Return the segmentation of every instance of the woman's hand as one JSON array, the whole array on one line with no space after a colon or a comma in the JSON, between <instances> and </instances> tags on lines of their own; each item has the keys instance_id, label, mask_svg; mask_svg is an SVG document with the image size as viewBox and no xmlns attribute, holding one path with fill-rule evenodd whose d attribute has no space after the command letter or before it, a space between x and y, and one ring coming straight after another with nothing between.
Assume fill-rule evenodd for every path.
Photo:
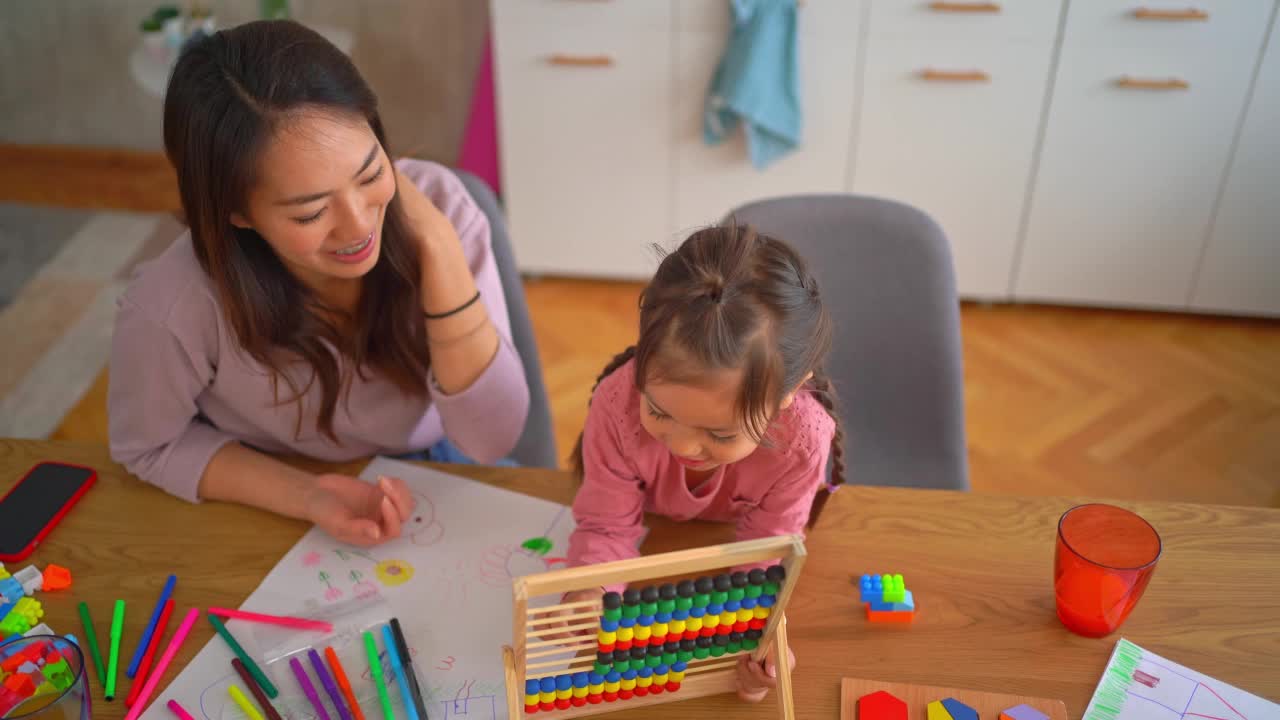
<instances>
[{"instance_id":1,"label":"woman's hand","mask_svg":"<svg viewBox=\"0 0 1280 720\"><path fill-rule=\"evenodd\" d=\"M763 664L753 661L749 655L741 658L736 667L736 682L738 694L741 699L748 702L759 702L765 699L769 690L777 686L777 670L775 660L776 644L771 647ZM793 671L796 664L794 653L788 647L788 656L789 666Z\"/></svg>"},{"instance_id":2,"label":"woman's hand","mask_svg":"<svg viewBox=\"0 0 1280 720\"><path fill-rule=\"evenodd\" d=\"M422 247L430 253L442 249L455 249L461 257L461 248L457 233L451 222L424 194L411 179L396 168L397 194L400 199L400 205L407 221L409 231ZM465 259L462 266L465 270Z\"/></svg>"},{"instance_id":3,"label":"woman's hand","mask_svg":"<svg viewBox=\"0 0 1280 720\"><path fill-rule=\"evenodd\" d=\"M357 546L371 546L400 536L402 523L408 520L417 502L402 480L380 477L375 485L350 476L334 474L317 476L306 494L305 505L308 519L340 541Z\"/></svg>"}]
</instances>

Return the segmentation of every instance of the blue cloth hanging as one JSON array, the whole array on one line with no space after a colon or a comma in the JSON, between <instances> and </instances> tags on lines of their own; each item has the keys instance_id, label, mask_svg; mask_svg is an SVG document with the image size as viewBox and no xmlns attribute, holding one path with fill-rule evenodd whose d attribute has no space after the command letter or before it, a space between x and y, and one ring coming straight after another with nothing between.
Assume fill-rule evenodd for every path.
<instances>
[{"instance_id":1,"label":"blue cloth hanging","mask_svg":"<svg viewBox=\"0 0 1280 720\"><path fill-rule=\"evenodd\" d=\"M798 77L796 0L731 0L732 28L726 50L716 70L706 99L704 111L704 140L711 145L719 144L740 125L744 123L750 159L755 167L762 169L797 147L800 141L802 122Z\"/></svg>"}]
</instances>

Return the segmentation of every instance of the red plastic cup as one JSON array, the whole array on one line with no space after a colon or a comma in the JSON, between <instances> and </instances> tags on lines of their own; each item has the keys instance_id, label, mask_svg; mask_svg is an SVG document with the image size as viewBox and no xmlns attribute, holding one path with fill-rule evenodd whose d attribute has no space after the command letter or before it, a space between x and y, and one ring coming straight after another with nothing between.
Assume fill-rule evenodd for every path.
<instances>
[{"instance_id":1,"label":"red plastic cup","mask_svg":"<svg viewBox=\"0 0 1280 720\"><path fill-rule=\"evenodd\" d=\"M1162 547L1159 535L1147 521L1128 510L1105 504L1088 504L1070 508L1059 520L1055 557L1055 592L1058 617L1066 628L1085 637L1104 637L1119 628L1143 594L1155 569Z\"/></svg>"}]
</instances>

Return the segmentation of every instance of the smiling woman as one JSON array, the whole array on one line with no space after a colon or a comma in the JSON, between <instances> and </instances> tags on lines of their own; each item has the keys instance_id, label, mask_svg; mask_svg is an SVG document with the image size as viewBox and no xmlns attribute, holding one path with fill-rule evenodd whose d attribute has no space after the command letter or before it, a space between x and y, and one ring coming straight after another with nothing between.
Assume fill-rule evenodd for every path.
<instances>
[{"instance_id":1,"label":"smiling woman","mask_svg":"<svg viewBox=\"0 0 1280 720\"><path fill-rule=\"evenodd\" d=\"M165 146L176 173L189 232L155 261L142 266L122 299L113 342L109 404L112 455L137 475L184 499L238 502L313 521L342 541L366 545L397 536L413 508L413 497L397 479L383 479L375 486L341 475L310 476L271 457L275 453L299 454L327 461L424 451L445 440L478 462L495 462L513 447L524 426L529 391L512 341L506 307L491 250L488 222L456 177L440 165L390 157L375 97L347 56L314 32L288 21L262 21L216 33L186 49L173 71L165 103Z\"/></svg>"}]
</instances>

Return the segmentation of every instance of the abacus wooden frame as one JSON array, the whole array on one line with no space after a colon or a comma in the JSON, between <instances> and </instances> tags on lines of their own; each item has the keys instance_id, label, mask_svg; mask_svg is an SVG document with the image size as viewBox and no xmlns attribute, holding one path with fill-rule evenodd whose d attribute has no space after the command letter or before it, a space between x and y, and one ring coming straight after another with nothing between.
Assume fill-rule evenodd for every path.
<instances>
[{"instance_id":1,"label":"abacus wooden frame","mask_svg":"<svg viewBox=\"0 0 1280 720\"><path fill-rule=\"evenodd\" d=\"M513 582L513 645L503 646L503 654L509 718L524 718L524 680L529 672L529 643L547 642L530 636L529 622L554 611L565 609L593 610L591 617L600 615L599 602L583 607L581 603L529 609L529 598L609 585L691 574L773 560L783 565L786 575L758 646L752 653L752 660L759 663L776 643L779 657L787 657L787 644L785 611L806 556L803 540L797 534L704 547L583 567L565 569L515 578ZM691 665L678 693L653 694L618 702L557 710L545 713L549 718L562 719L581 717L735 691L735 657L707 659ZM795 720L789 663L780 661L777 665L778 675L777 695L782 720ZM559 644L572 645L581 640L570 640ZM554 661L543 666L562 664Z\"/></svg>"}]
</instances>

